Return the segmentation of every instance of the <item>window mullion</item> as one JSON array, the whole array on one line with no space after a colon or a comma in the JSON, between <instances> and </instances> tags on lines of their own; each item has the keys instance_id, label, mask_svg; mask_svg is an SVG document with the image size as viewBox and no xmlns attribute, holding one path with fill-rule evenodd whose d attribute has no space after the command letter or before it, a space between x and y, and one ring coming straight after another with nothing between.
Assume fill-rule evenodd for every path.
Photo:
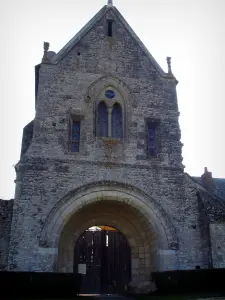
<instances>
[{"instance_id":1,"label":"window mullion","mask_svg":"<svg viewBox=\"0 0 225 300\"><path fill-rule=\"evenodd\" d=\"M108 137L112 137L112 107L108 107Z\"/></svg>"}]
</instances>

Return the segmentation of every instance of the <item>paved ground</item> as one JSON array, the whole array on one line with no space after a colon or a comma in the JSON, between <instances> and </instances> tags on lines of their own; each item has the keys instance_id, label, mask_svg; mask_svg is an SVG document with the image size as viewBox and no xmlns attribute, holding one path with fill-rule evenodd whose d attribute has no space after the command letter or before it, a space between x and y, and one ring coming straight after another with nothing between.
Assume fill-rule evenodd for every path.
<instances>
[{"instance_id":1,"label":"paved ground","mask_svg":"<svg viewBox=\"0 0 225 300\"><path fill-rule=\"evenodd\" d=\"M96 299L101 300L106 299L113 300L111 299L123 300L128 299L128 297L120 296L122 295L112 294L80 294L80 296L89 297L87 296L94 297Z\"/></svg>"}]
</instances>

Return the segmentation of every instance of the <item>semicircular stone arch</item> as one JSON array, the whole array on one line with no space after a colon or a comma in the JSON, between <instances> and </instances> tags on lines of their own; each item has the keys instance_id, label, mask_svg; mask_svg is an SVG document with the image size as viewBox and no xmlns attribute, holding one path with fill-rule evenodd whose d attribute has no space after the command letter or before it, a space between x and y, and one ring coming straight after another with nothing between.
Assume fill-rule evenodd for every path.
<instances>
[{"instance_id":1,"label":"semicircular stone arch","mask_svg":"<svg viewBox=\"0 0 225 300\"><path fill-rule=\"evenodd\" d=\"M159 241L161 249L169 249L171 243L178 243L176 231L172 223L163 209L153 197L150 197L140 190L131 186L115 182L102 181L102 182L91 183L70 192L57 203L48 216L44 225L40 238L40 244L52 247L57 247L61 230L75 212L89 204L101 201L113 200L128 204L133 207L150 221L154 229L161 238Z\"/></svg>"},{"instance_id":2,"label":"semicircular stone arch","mask_svg":"<svg viewBox=\"0 0 225 300\"><path fill-rule=\"evenodd\" d=\"M133 285L140 285L140 282L149 282L152 271L162 271L175 268L172 266L178 265L177 250L171 249L171 245L177 244L176 234L172 224L156 201L137 189L117 183L107 182L87 185L71 192L56 205L48 216L41 234L39 243L40 247L55 249L52 259L52 265L55 270L62 272L73 272L73 253L76 241L80 234L91 226L106 225L113 226L123 233L126 237L131 247L132 257L132 281Z\"/></svg>"},{"instance_id":3,"label":"semicircular stone arch","mask_svg":"<svg viewBox=\"0 0 225 300\"><path fill-rule=\"evenodd\" d=\"M146 267L149 272L151 266L150 263L150 249L148 241L148 236L151 236L151 243L154 243L156 238L150 227L144 226L143 220L139 220L138 224L134 224L134 220L131 220L118 212L119 206L112 201L111 203L104 203L104 202L88 206L75 215L67 224L64 228L60 238L59 247L58 271L70 272L73 268L73 255L76 242L80 235L87 229L93 226L99 226L103 224L108 224L123 233L129 244L134 258L135 264L133 269L133 273L137 273L137 261L139 252L143 254L145 253L145 263L142 264L142 269ZM132 216L131 209L126 211L127 216ZM125 205L120 205L123 210ZM76 231L73 235L74 229L76 227ZM98 209L102 212L97 212ZM66 247L67 251L64 251ZM135 216L134 211L133 216Z\"/></svg>"}]
</instances>

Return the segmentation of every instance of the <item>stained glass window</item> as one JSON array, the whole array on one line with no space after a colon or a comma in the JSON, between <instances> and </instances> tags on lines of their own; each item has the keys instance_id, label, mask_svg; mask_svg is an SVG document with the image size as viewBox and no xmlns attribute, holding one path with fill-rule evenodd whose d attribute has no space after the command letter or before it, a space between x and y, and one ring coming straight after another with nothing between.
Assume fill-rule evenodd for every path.
<instances>
[{"instance_id":1,"label":"stained glass window","mask_svg":"<svg viewBox=\"0 0 225 300\"><path fill-rule=\"evenodd\" d=\"M112 114L112 137L117 138L122 138L123 136L122 116L122 109L120 105L121 104L116 103L113 107Z\"/></svg>"},{"instance_id":2,"label":"stained glass window","mask_svg":"<svg viewBox=\"0 0 225 300\"><path fill-rule=\"evenodd\" d=\"M115 97L115 92L112 90L107 90L105 93L106 98L111 99Z\"/></svg>"},{"instance_id":3,"label":"stained glass window","mask_svg":"<svg viewBox=\"0 0 225 300\"><path fill-rule=\"evenodd\" d=\"M155 127L156 127L154 123L149 123L148 126L148 155L151 156L156 156L156 136Z\"/></svg>"},{"instance_id":4,"label":"stained glass window","mask_svg":"<svg viewBox=\"0 0 225 300\"><path fill-rule=\"evenodd\" d=\"M72 134L71 141L72 139L71 146L71 151L74 152L79 152L80 138L80 121L73 121L72 126Z\"/></svg>"},{"instance_id":5,"label":"stained glass window","mask_svg":"<svg viewBox=\"0 0 225 300\"><path fill-rule=\"evenodd\" d=\"M98 106L97 113L97 135L101 137L107 137L108 135L108 110L106 104L104 102L100 102Z\"/></svg>"}]
</instances>

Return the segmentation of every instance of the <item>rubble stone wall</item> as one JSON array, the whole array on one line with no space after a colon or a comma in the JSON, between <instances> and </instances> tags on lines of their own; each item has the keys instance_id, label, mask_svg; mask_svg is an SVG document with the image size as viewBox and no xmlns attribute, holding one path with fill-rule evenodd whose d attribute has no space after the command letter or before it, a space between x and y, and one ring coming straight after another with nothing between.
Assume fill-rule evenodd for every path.
<instances>
[{"instance_id":1,"label":"rubble stone wall","mask_svg":"<svg viewBox=\"0 0 225 300\"><path fill-rule=\"evenodd\" d=\"M14 200L8 200L10 201L2 200L0 198L0 271L2 270L6 270L7 268L8 258L9 246L10 238L11 224L12 218L13 206Z\"/></svg>"}]
</instances>

